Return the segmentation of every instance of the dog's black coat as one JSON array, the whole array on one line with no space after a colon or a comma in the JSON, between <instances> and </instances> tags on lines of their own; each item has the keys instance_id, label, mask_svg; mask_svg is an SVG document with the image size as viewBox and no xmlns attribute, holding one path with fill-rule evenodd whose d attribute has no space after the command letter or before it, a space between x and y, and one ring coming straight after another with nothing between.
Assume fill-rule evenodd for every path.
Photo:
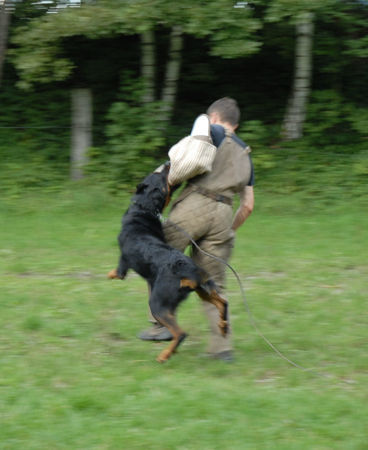
<instances>
[{"instance_id":1,"label":"dog's black coat","mask_svg":"<svg viewBox=\"0 0 368 450\"><path fill-rule=\"evenodd\" d=\"M202 299L214 303L219 308L223 321L222 325L224 333L226 333L226 302L218 293L214 282L210 280L205 271L200 268L188 257L166 243L161 222L159 216L165 206L170 195L167 179L169 167L167 165L162 172L149 174L138 187L129 207L122 220L122 229L118 237L121 254L118 267L116 271L117 277L123 279L126 275L128 270L132 269L148 281L151 290L149 302L151 311L158 322L170 329L174 337L174 344L157 358L161 362L169 358L171 354L186 336L176 323L175 312L180 302L186 298L191 291L196 290ZM222 314L218 303L223 303L223 309Z\"/></svg>"},{"instance_id":2,"label":"dog's black coat","mask_svg":"<svg viewBox=\"0 0 368 450\"><path fill-rule=\"evenodd\" d=\"M121 254L118 269L118 276L123 279L130 267L149 282L153 293L156 285L160 284L160 298L168 297L167 303L170 303L169 291L179 288L180 280L184 278L193 279L199 284L204 273L190 258L166 243L162 226L159 216L169 195L166 179L167 173L151 173L138 187L129 208L123 217L121 232L118 237ZM172 299L173 306L177 306L177 299ZM182 294L189 293L184 288Z\"/></svg>"}]
</instances>

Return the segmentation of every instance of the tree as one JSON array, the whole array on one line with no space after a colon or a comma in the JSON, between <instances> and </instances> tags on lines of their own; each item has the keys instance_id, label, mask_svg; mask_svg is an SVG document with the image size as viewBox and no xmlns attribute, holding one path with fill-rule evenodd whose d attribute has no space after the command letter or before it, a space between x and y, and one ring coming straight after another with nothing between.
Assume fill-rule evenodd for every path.
<instances>
[{"instance_id":1,"label":"tree","mask_svg":"<svg viewBox=\"0 0 368 450\"><path fill-rule=\"evenodd\" d=\"M310 94L313 73L312 69L314 24L318 19L319 23L327 23L331 21L342 21L348 17L347 23L351 26L361 28L362 24L363 9L367 12L367 3L363 0L326 0L322 3L318 0L272 0L270 3L266 2L267 7L266 14L266 20L274 23L287 21L290 25L295 27L295 41L294 74L292 85L283 121L282 134L287 141L302 137L307 108ZM347 39L343 44L346 53L366 58L367 52L367 41L366 34L362 33L360 37L356 35L354 39Z\"/></svg>"},{"instance_id":2,"label":"tree","mask_svg":"<svg viewBox=\"0 0 368 450\"><path fill-rule=\"evenodd\" d=\"M146 31L141 34L141 75L143 79L144 86L143 88L144 92L142 98L143 103L146 104L153 102L155 98L155 38L154 31L150 29Z\"/></svg>"},{"instance_id":3,"label":"tree","mask_svg":"<svg viewBox=\"0 0 368 450\"><path fill-rule=\"evenodd\" d=\"M167 123L171 117L174 105L177 90L180 71L181 57L181 53L183 42L182 30L180 26L177 25L172 28L170 35L169 60L168 60L164 85L162 91L161 102L162 100L162 107L163 123Z\"/></svg>"},{"instance_id":4,"label":"tree","mask_svg":"<svg viewBox=\"0 0 368 450\"><path fill-rule=\"evenodd\" d=\"M295 63L293 86L289 99L284 118L282 130L283 130L283 135L286 140L292 140L302 137L304 124L306 115L306 109L311 90L312 62L313 31L314 27L313 19L314 15L310 12L306 12L301 15L296 24Z\"/></svg>"},{"instance_id":5,"label":"tree","mask_svg":"<svg viewBox=\"0 0 368 450\"><path fill-rule=\"evenodd\" d=\"M72 18L78 16L77 11L69 8L55 14L50 14L35 18L25 26L19 27L13 41L17 48L12 53L15 63L23 77L20 83L21 87L28 89L37 82L47 83L54 80L61 81L70 76L75 66L73 62L66 58L58 58L58 52L61 48L61 40L77 34L75 28L71 25L76 24ZM83 177L83 165L88 162L87 151L92 144L92 91L84 86L76 86L71 91L71 129L71 153L70 158L71 166L70 170L71 178L75 180ZM88 24L83 31L87 32L91 31L91 26ZM27 42L28 38L37 40L33 43ZM83 23L83 14L77 28Z\"/></svg>"},{"instance_id":6,"label":"tree","mask_svg":"<svg viewBox=\"0 0 368 450\"><path fill-rule=\"evenodd\" d=\"M71 91L72 99L72 114L71 118L72 122L72 135L71 158L71 166L70 171L72 180L79 180L85 175L83 170L89 159L88 157L87 150L92 144L92 96L91 89L74 89Z\"/></svg>"},{"instance_id":7,"label":"tree","mask_svg":"<svg viewBox=\"0 0 368 450\"><path fill-rule=\"evenodd\" d=\"M295 27L294 75L292 84L283 121L282 132L282 136L287 140L299 139L302 136L307 106L311 89L312 69L312 59L314 19L314 12L322 7L317 0L297 0L292 3L288 0L273 0L267 9L266 20L273 22L288 20L291 25ZM332 0L327 0L327 3Z\"/></svg>"},{"instance_id":8,"label":"tree","mask_svg":"<svg viewBox=\"0 0 368 450\"><path fill-rule=\"evenodd\" d=\"M0 86L2 81L3 69L7 47L8 36L8 32L10 20L10 9L4 1L0 6Z\"/></svg>"},{"instance_id":9,"label":"tree","mask_svg":"<svg viewBox=\"0 0 368 450\"><path fill-rule=\"evenodd\" d=\"M149 29L141 34L141 74L143 81L143 85L142 104L146 105L158 100L162 103L161 108L162 124L166 126L171 117L174 105L177 89L180 72L181 56L181 52L183 44L183 34L180 26L173 26L169 39L169 48L164 81L161 89L157 89L155 85L156 73L157 65L155 59L156 48L155 47L155 33L154 29ZM160 91L161 95L156 99L155 91Z\"/></svg>"}]
</instances>

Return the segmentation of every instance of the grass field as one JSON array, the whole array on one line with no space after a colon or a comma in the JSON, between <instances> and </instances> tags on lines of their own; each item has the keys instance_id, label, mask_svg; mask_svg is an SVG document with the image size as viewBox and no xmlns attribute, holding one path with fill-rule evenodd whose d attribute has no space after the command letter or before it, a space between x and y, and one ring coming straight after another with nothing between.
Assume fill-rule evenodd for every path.
<instances>
[{"instance_id":1,"label":"grass field","mask_svg":"<svg viewBox=\"0 0 368 450\"><path fill-rule=\"evenodd\" d=\"M235 278L229 271L228 290L231 306L236 362L229 364L204 358L208 333L200 303L193 294L179 311L179 321L189 335L178 354L162 366L154 361L163 344L141 342L135 335L147 325L146 284L133 273L123 282L106 280L106 273L115 266L118 255L116 239L125 202L106 198L102 192L77 193L39 195L1 205L0 252L1 289L0 298L0 449L298 449L368 449L368 356L367 279L368 221L367 206L357 202L314 207L312 199L304 204L291 196L284 200L257 192L257 209L238 234L232 264L239 273L247 295L247 301L261 331L287 357L312 372L300 370L279 357L259 336L251 325Z\"/></svg>"}]
</instances>

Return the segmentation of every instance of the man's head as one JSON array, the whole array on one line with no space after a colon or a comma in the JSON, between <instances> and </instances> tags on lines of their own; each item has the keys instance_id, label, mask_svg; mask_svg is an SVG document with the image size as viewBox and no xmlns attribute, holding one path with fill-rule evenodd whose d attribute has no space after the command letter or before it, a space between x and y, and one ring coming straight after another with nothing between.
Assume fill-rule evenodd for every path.
<instances>
[{"instance_id":1,"label":"man's head","mask_svg":"<svg viewBox=\"0 0 368 450\"><path fill-rule=\"evenodd\" d=\"M209 106L207 113L210 119L211 124L220 124L233 131L238 127L240 116L240 111L236 101L233 99L228 97L224 97L216 101Z\"/></svg>"}]
</instances>

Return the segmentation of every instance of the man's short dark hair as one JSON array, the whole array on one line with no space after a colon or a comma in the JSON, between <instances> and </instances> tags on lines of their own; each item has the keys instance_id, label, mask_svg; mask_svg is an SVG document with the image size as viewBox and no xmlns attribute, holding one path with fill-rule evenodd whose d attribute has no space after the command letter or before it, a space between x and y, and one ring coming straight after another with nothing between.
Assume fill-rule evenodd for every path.
<instances>
[{"instance_id":1,"label":"man's short dark hair","mask_svg":"<svg viewBox=\"0 0 368 450\"><path fill-rule=\"evenodd\" d=\"M228 97L224 97L216 101L209 106L207 113L209 115L216 112L219 116L222 122L227 122L234 126L239 125L240 115L240 111L238 106L236 100Z\"/></svg>"}]
</instances>

